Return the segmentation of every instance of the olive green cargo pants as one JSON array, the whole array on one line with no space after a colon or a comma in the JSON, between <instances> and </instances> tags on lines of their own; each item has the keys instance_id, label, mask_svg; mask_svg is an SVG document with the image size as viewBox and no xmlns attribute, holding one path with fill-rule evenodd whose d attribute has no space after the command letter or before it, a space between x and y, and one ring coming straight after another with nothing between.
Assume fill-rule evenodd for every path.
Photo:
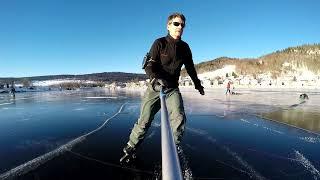
<instances>
[{"instance_id":1,"label":"olive green cargo pants","mask_svg":"<svg viewBox=\"0 0 320 180\"><path fill-rule=\"evenodd\" d=\"M130 135L128 145L135 148L142 142L148 130L155 115L161 108L160 97L159 98L160 93L153 90L151 86L149 86L146 91L146 92L142 101L140 112L140 116L136 123L135 123ZM175 88L166 94L166 103L171 127L173 132L175 143L178 144L180 143L185 127L186 118L184 110L183 102L181 94L179 88Z\"/></svg>"}]
</instances>

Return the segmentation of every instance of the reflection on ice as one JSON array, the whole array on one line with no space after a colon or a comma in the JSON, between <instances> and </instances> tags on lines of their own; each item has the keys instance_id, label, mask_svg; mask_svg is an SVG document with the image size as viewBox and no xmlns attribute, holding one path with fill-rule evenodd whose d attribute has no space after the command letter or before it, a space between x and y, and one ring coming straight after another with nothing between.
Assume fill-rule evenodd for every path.
<instances>
[{"instance_id":1,"label":"reflection on ice","mask_svg":"<svg viewBox=\"0 0 320 180\"><path fill-rule=\"evenodd\" d=\"M320 113L318 112L313 112L306 110L302 108L294 108L296 109L292 109L280 110L276 111L262 114L262 117L274 120L291 125L305 129L316 133L320 133Z\"/></svg>"}]
</instances>

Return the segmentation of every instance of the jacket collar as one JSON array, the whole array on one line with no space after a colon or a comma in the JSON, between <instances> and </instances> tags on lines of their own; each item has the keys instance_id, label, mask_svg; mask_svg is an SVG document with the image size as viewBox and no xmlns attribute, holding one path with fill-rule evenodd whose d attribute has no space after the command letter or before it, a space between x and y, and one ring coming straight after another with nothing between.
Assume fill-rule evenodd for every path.
<instances>
[{"instance_id":1,"label":"jacket collar","mask_svg":"<svg viewBox=\"0 0 320 180\"><path fill-rule=\"evenodd\" d=\"M171 43L177 44L177 43L181 42L181 38L179 39L174 39L169 33L166 37L166 40Z\"/></svg>"}]
</instances>

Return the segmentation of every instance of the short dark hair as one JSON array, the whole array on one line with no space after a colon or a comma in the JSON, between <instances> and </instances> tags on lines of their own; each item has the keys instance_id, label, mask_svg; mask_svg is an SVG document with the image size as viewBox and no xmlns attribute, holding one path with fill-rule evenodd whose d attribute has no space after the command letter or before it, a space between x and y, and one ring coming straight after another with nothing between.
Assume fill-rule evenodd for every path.
<instances>
[{"instance_id":1,"label":"short dark hair","mask_svg":"<svg viewBox=\"0 0 320 180\"><path fill-rule=\"evenodd\" d=\"M186 19L184 15L181 13L174 13L170 15L167 20L167 24L171 23L169 22L173 20L172 19L176 18L177 17L181 18L181 20L185 23L186 23Z\"/></svg>"}]
</instances>

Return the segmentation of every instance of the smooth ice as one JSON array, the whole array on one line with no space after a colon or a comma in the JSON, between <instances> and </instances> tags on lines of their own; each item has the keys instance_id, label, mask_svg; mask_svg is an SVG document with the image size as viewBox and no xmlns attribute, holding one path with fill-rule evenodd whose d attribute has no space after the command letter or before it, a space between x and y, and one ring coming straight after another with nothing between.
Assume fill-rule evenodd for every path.
<instances>
[{"instance_id":1,"label":"smooth ice","mask_svg":"<svg viewBox=\"0 0 320 180\"><path fill-rule=\"evenodd\" d=\"M149 130L145 140L139 148L138 155L141 159L134 169L142 171L129 170L117 165L122 149L126 142L132 127L139 115L141 99L143 92L135 91L113 91L97 89L91 90L18 93L15 99L4 94L0 94L0 177L5 178L12 172L17 172L17 168L26 169L12 175L27 179L34 173L41 177L50 177L54 178L67 177L66 169L72 166L76 172L68 178L85 178L87 174L102 175L97 169L103 169L108 173L103 175L108 179L118 179L132 177L153 177L160 178L161 166L159 114L158 113ZM225 95L224 89L208 89L205 96L201 96L195 89L181 89L184 100L187 124L179 155L183 170L185 179L205 178L274 179L320 179L320 156L318 152L320 146L319 125L319 111L320 93L311 90L303 91L259 89L255 90L248 89L236 90L237 95ZM50 168L54 168L61 160L66 166L54 174L50 174ZM307 93L310 99L302 104L298 97L302 93ZM79 138L83 138L65 151L61 149ZM81 167L86 166L94 162L95 168L82 170ZM76 154L81 155L82 159L76 158ZM32 161L35 165L31 166Z\"/></svg>"}]
</instances>

